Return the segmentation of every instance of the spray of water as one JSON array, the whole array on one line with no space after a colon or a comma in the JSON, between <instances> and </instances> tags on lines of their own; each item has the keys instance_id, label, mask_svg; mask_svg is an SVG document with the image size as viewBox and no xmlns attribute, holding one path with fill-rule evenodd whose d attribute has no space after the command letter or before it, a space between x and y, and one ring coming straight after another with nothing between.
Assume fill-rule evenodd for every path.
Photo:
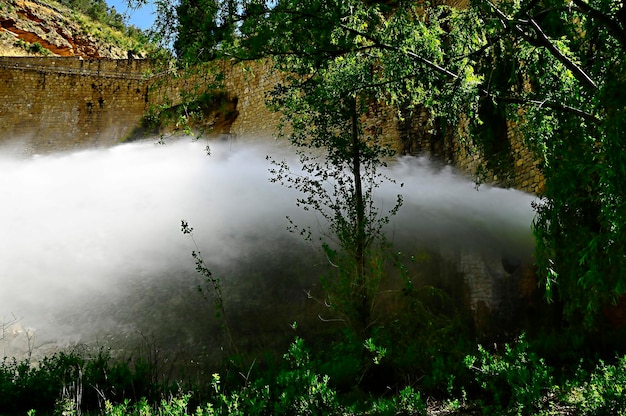
<instances>
[{"instance_id":1,"label":"spray of water","mask_svg":"<svg viewBox=\"0 0 626 416\"><path fill-rule=\"evenodd\" d=\"M286 231L286 215L304 223L317 221L295 207L295 193L269 181L267 154L290 158L287 151L273 144L257 144L242 142L211 142L211 155L206 154L203 143L181 140L163 146L148 142L123 145L112 148L22 158L0 157L0 185L3 195L0 207L0 316L5 322L20 319L14 330L35 332L35 347L60 346L81 342L103 342L133 334L152 334L176 344L197 342L212 308L195 291L200 281L189 253L196 247L179 229L183 218L195 229L194 235L206 263L225 284L226 307L240 322L249 313L262 320L277 319L280 326L295 320L280 309L287 303L307 303L303 290L316 281L318 263L310 247ZM530 233L532 196L520 192L484 187L477 190L471 182L447 167L436 166L425 159L405 158L394 162L387 173L405 185L385 187L375 194L380 205L391 207L400 191L406 199L403 208L388 230L393 241L408 252L425 246L458 251L482 249L501 255L529 256L532 249ZM7 336L1 342L6 355L24 349L24 338Z\"/></svg>"}]
</instances>

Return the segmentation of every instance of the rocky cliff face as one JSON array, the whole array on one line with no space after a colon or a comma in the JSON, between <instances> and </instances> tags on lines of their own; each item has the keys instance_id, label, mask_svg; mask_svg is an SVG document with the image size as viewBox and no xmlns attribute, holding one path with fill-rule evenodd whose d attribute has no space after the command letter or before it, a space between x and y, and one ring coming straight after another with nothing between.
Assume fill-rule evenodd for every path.
<instances>
[{"instance_id":1,"label":"rocky cliff face","mask_svg":"<svg viewBox=\"0 0 626 416\"><path fill-rule=\"evenodd\" d=\"M6 0L0 3L0 56L24 56L41 55L64 56L78 56L84 58L119 58L126 59L130 50L137 49L133 41L114 29L97 24L88 17L73 11L53 1L35 0Z\"/></svg>"}]
</instances>

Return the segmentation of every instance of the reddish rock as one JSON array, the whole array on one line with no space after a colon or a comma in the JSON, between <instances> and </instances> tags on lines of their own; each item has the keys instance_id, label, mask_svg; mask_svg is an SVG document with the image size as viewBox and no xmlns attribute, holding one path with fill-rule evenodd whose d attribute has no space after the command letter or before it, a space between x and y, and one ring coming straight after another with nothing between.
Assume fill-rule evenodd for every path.
<instances>
[{"instance_id":1,"label":"reddish rock","mask_svg":"<svg viewBox=\"0 0 626 416\"><path fill-rule=\"evenodd\" d=\"M128 55L128 48L106 42L88 33L86 26L92 23L87 16L83 16L79 19L75 18L76 13L61 5L54 6L38 0L7 0L0 9L0 55L23 56L44 54L55 56L76 56L86 59L112 58L117 59L126 59ZM24 47L24 44L36 44L40 44L42 49ZM124 37L120 32L119 36Z\"/></svg>"}]
</instances>

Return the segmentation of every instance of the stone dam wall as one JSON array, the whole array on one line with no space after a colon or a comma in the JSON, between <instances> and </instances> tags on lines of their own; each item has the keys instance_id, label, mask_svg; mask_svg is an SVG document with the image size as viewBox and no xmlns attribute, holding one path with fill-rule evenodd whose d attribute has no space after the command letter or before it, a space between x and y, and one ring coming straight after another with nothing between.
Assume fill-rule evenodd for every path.
<instances>
[{"instance_id":1,"label":"stone dam wall","mask_svg":"<svg viewBox=\"0 0 626 416\"><path fill-rule=\"evenodd\" d=\"M141 119L147 105L150 80L148 62L136 60L84 60L73 58L0 58L0 128L2 142L20 141L29 153L41 153L83 147L108 146L129 135Z\"/></svg>"},{"instance_id":2,"label":"stone dam wall","mask_svg":"<svg viewBox=\"0 0 626 416\"><path fill-rule=\"evenodd\" d=\"M153 105L167 103L170 107L179 104L181 93L216 89L210 70L188 76L157 73L149 60L85 60L72 57L0 57L0 144L20 142L26 153L42 153L87 147L108 146L127 140L140 126L144 116ZM271 62L267 61L239 64L222 61L213 64L213 72L216 68L224 74L224 80L219 89L224 91L229 107L226 114L217 114L215 134L262 139L274 138L281 114L271 112L265 105L267 95L280 80L279 74L272 70ZM365 121L367 128L377 130L401 154L426 154L452 164L469 173L473 173L483 160L490 157L474 149L467 148L453 138L436 137L429 133L432 127L424 109L400 115L393 109L382 105L373 109ZM484 181L535 193L541 192L544 182L534 156L523 145L513 125L507 125L505 139L508 151L506 175L494 170L484 171Z\"/></svg>"},{"instance_id":3,"label":"stone dam wall","mask_svg":"<svg viewBox=\"0 0 626 416\"><path fill-rule=\"evenodd\" d=\"M461 143L454 137L442 137L431 134L432 126L425 108L410 114L400 113L389 106L379 105L372 108L364 121L365 129L374 130L380 133L383 140L400 154L427 155L452 165L473 176L491 156L478 149L472 149ZM271 62L265 61L237 63L220 62L217 69L224 74L223 88L226 92L229 101L236 103L237 116L226 133L236 136L244 136L266 139L276 136L276 127L280 121L280 114L272 112L265 105L269 93L281 80L280 75L272 70ZM542 191L545 182L540 170L539 162L525 146L521 135L514 124L505 121L501 146L505 156L498 170L488 166L481 173L481 181L537 194Z\"/></svg>"}]
</instances>

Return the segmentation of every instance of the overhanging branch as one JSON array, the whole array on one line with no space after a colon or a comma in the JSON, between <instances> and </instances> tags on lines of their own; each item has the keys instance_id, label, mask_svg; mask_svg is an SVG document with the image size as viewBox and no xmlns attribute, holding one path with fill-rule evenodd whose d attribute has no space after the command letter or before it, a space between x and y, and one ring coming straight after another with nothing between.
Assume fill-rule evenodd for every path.
<instances>
[{"instance_id":1,"label":"overhanging branch","mask_svg":"<svg viewBox=\"0 0 626 416\"><path fill-rule=\"evenodd\" d=\"M501 102L514 104L531 105L548 108L573 114L578 116L594 124L600 124L601 120L592 114L571 106L566 105L551 101L543 101L511 97L505 97L493 96L494 100Z\"/></svg>"},{"instance_id":2,"label":"overhanging branch","mask_svg":"<svg viewBox=\"0 0 626 416\"><path fill-rule=\"evenodd\" d=\"M582 0L572 0L573 4L584 13L593 18L601 22L620 44L624 50L626 48L626 31L623 30L619 23L606 14L592 7Z\"/></svg>"},{"instance_id":3,"label":"overhanging branch","mask_svg":"<svg viewBox=\"0 0 626 416\"><path fill-rule=\"evenodd\" d=\"M491 96L497 101L509 103L533 105L548 108L573 114L578 116L594 124L598 124L602 121L592 114L578 108L547 100L543 101L510 97L503 97L495 96L483 88L480 92L485 96ZM372 42L378 47L382 49L391 50L395 52L404 53L408 56L419 61L421 63L434 70L438 73L453 80L459 79L459 75L411 51L400 51L399 48L382 42L377 39L372 35L342 25L342 28L364 37Z\"/></svg>"},{"instance_id":4,"label":"overhanging branch","mask_svg":"<svg viewBox=\"0 0 626 416\"><path fill-rule=\"evenodd\" d=\"M495 11L504 26L512 30L534 46L543 47L547 49L550 53L553 56L567 68L571 71L575 78L577 79L588 88L592 90L597 90L598 88L596 84L586 72L570 59L563 54L552 42L535 20L531 18L522 20L520 19L512 20L494 4L490 1L485 2ZM535 37L531 36L522 29L522 25L529 26L535 34Z\"/></svg>"},{"instance_id":5,"label":"overhanging branch","mask_svg":"<svg viewBox=\"0 0 626 416\"><path fill-rule=\"evenodd\" d=\"M597 89L595 82L580 68L560 51L550 40L539 25L533 19L517 20L510 19L491 2L487 0L487 2L493 9L505 26L511 29L529 41L544 47L579 79L587 88ZM384 42L379 39L375 32L367 32L356 29L340 22L333 22L347 32L367 40L369 44L353 49L338 48L334 50L317 51L331 58L348 53L375 49L386 50L405 55L451 81L460 80L460 75L414 52ZM556 102L547 100L543 101L516 97L496 96L486 89L482 89L478 92L499 102L526 105L531 105L569 113L580 117L594 124L598 124L602 121L594 115L581 109ZM266 52L262 55L295 55L312 56L310 52L291 50L286 50ZM319 21L319 17L312 14L300 11L281 10L281 13L302 15ZM359 89L365 89L383 86L400 80L383 80L378 83L369 84ZM522 26L526 26L535 33L536 37L531 36L523 30ZM257 59L262 56L255 55L253 59Z\"/></svg>"}]
</instances>

